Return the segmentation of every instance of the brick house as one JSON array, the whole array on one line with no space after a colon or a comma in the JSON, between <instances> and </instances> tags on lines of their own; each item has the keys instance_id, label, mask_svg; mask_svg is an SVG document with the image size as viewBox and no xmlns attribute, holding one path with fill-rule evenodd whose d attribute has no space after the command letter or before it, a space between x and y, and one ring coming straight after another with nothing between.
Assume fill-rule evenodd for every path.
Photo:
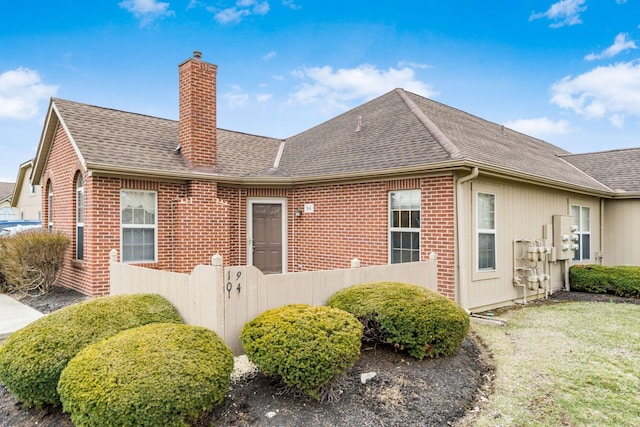
<instances>
[{"instance_id":1,"label":"brick house","mask_svg":"<svg viewBox=\"0 0 640 427\"><path fill-rule=\"evenodd\" d=\"M216 66L204 61L198 52L179 66L180 110L178 122L52 98L34 164L33 182L42 185L42 225L69 234L73 242L59 283L93 296L108 293L109 250L116 249L122 262L177 272L190 272L196 265L209 263L212 254L219 252L227 265L256 264L265 274L348 267L354 257L365 266L427 259L432 252L438 255L439 291L470 309L505 304L522 297L525 290L514 285L517 239L550 240L553 215L573 216L580 245L567 263L548 258L543 267L551 277L550 288L562 287L565 269L572 262L617 262L604 256L609 241L601 232L610 211L624 210L628 216L639 218L640 183L632 178L625 191L615 191L620 181L603 179L591 169L605 170L616 152L573 155L557 147L398 88L304 132L283 140L218 129L216 123ZM613 241L630 238L612 222ZM623 157L640 162L640 150L626 150ZM630 249L631 263L640 264L640 254Z\"/></svg>"}]
</instances>

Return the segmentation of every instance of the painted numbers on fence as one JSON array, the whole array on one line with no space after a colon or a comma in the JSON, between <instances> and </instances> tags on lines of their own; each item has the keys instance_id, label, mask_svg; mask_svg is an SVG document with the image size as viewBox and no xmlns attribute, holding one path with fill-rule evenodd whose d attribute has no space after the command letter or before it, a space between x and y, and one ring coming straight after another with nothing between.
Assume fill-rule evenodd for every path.
<instances>
[{"instance_id":1,"label":"painted numbers on fence","mask_svg":"<svg viewBox=\"0 0 640 427\"><path fill-rule=\"evenodd\" d=\"M228 294L228 299L232 298L231 297L231 291L235 288L238 294L240 294L242 287L242 271L239 270L234 273L233 274L230 268L227 272L227 278L225 287Z\"/></svg>"}]
</instances>

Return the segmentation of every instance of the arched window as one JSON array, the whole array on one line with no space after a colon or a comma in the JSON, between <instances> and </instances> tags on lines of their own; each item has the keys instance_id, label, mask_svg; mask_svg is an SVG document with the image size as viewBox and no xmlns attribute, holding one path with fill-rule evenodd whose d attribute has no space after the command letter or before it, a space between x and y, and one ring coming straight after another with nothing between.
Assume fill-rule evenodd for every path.
<instances>
[{"instance_id":1,"label":"arched window","mask_svg":"<svg viewBox=\"0 0 640 427\"><path fill-rule=\"evenodd\" d=\"M47 188L48 188L47 211L48 229L50 232L53 228L53 187L51 181L48 181Z\"/></svg>"},{"instance_id":2,"label":"arched window","mask_svg":"<svg viewBox=\"0 0 640 427\"><path fill-rule=\"evenodd\" d=\"M76 184L76 260L84 260L84 189L82 175L79 173Z\"/></svg>"}]
</instances>

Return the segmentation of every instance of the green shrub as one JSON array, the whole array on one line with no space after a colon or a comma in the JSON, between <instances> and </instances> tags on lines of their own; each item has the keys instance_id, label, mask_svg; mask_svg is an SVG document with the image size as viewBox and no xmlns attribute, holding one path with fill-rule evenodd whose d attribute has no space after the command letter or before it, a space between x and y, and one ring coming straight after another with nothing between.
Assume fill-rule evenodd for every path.
<instances>
[{"instance_id":1,"label":"green shrub","mask_svg":"<svg viewBox=\"0 0 640 427\"><path fill-rule=\"evenodd\" d=\"M262 372L281 377L284 383L298 388L310 396L318 399L322 390L335 376L343 373L359 359L362 333L362 325L350 314L334 308L301 304L294 304L267 311L261 314L244 326L241 335L241 340L248 359L257 365Z\"/></svg>"},{"instance_id":2,"label":"green shrub","mask_svg":"<svg viewBox=\"0 0 640 427\"><path fill-rule=\"evenodd\" d=\"M363 323L365 331L365 339L392 345L398 349L405 350L412 356L416 358L447 356L452 355L461 344L468 333L469 325L469 316L460 306L440 294L415 285L395 282L378 282L353 286L342 290L333 295L328 301L329 306L339 308L352 313Z\"/></svg>"},{"instance_id":3,"label":"green shrub","mask_svg":"<svg viewBox=\"0 0 640 427\"><path fill-rule=\"evenodd\" d=\"M61 404L56 389L60 374L71 358L88 345L109 337L121 331L150 323L167 322L181 323L181 319L175 308L165 299L158 295L144 294L103 297L80 303L61 309L39 319L12 334L0 348L0 381L27 407Z\"/></svg>"},{"instance_id":4,"label":"green shrub","mask_svg":"<svg viewBox=\"0 0 640 427\"><path fill-rule=\"evenodd\" d=\"M228 386L234 361L232 352L214 332L202 327L164 323L143 326L128 330L89 346L76 355L62 372L58 387L64 411L70 413L73 424L87 426L186 426L203 412L222 402Z\"/></svg>"},{"instance_id":5,"label":"green shrub","mask_svg":"<svg viewBox=\"0 0 640 427\"><path fill-rule=\"evenodd\" d=\"M570 268L570 284L571 290L594 293L605 293L614 294L619 296L640 298L640 267L636 266L618 266L612 267L597 265L575 265Z\"/></svg>"},{"instance_id":6,"label":"green shrub","mask_svg":"<svg viewBox=\"0 0 640 427\"><path fill-rule=\"evenodd\" d=\"M42 229L21 232L11 236L0 238L0 267L4 282L5 290L17 290L31 294L41 294L49 292L57 280L64 262L64 257L70 243L69 237L59 232L52 232Z\"/></svg>"}]
</instances>

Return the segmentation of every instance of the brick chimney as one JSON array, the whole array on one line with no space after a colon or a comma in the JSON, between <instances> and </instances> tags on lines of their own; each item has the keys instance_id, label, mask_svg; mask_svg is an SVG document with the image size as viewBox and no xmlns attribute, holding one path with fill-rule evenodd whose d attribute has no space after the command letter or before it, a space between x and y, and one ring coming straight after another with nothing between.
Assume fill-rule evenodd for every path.
<instances>
[{"instance_id":1,"label":"brick chimney","mask_svg":"<svg viewBox=\"0 0 640 427\"><path fill-rule=\"evenodd\" d=\"M203 61L201 52L194 51L193 56L179 65L179 141L182 155L192 168L202 170L210 170L216 167L217 151L216 89L216 82L217 66Z\"/></svg>"}]
</instances>

